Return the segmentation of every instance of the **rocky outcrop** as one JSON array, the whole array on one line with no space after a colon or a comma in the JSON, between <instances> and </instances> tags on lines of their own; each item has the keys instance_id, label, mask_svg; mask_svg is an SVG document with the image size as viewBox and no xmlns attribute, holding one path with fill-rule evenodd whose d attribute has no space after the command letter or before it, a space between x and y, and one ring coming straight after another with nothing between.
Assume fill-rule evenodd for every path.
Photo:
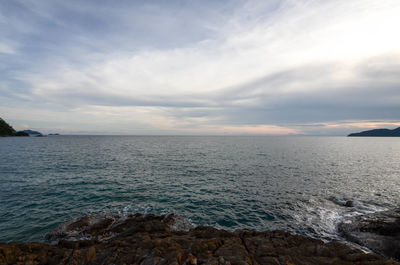
<instances>
[{"instance_id":1,"label":"rocky outcrop","mask_svg":"<svg viewBox=\"0 0 400 265\"><path fill-rule=\"evenodd\" d=\"M0 244L0 264L139 264L143 265L152 264L278 264L290 265L330 264L400 264L394 261L387 260L374 254L367 254L341 243L325 243L319 240L291 234L281 231L274 231L260 232L241 230L230 232L209 227L195 227L180 217L172 214L159 216L153 215L134 214L130 215L90 215L70 221L61 225L45 237L54 244L38 243L20 243Z\"/></svg>"},{"instance_id":2,"label":"rocky outcrop","mask_svg":"<svg viewBox=\"0 0 400 265\"><path fill-rule=\"evenodd\" d=\"M61 225L46 235L45 237L49 242L56 243L60 241L96 240L96 242L100 242L112 239L118 237L118 238L125 237L129 235L141 232L150 232L154 233L159 232L175 232L182 231L186 232L195 227L192 224L178 215L172 214L158 216L153 214L146 214L137 213L123 215L119 214L89 215L79 218L73 219Z\"/></svg>"},{"instance_id":3,"label":"rocky outcrop","mask_svg":"<svg viewBox=\"0 0 400 265\"><path fill-rule=\"evenodd\" d=\"M350 201L346 201L344 205L344 206L349 207L354 207L354 201L348 200Z\"/></svg>"},{"instance_id":4,"label":"rocky outcrop","mask_svg":"<svg viewBox=\"0 0 400 265\"><path fill-rule=\"evenodd\" d=\"M341 233L349 240L366 247L384 256L400 260L400 209L395 209L395 210L380 212L372 214L349 217L339 224L338 228Z\"/></svg>"}]
</instances>

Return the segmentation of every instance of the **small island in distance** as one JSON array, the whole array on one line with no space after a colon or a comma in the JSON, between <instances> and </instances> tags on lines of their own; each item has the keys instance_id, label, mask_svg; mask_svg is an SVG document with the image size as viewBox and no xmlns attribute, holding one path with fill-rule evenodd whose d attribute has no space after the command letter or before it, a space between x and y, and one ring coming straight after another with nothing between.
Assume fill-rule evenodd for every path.
<instances>
[{"instance_id":1,"label":"small island in distance","mask_svg":"<svg viewBox=\"0 0 400 265\"><path fill-rule=\"evenodd\" d=\"M400 137L400 127L399 127L395 129L377 129L369 130L357 133L352 133L347 136L350 137Z\"/></svg>"}]
</instances>

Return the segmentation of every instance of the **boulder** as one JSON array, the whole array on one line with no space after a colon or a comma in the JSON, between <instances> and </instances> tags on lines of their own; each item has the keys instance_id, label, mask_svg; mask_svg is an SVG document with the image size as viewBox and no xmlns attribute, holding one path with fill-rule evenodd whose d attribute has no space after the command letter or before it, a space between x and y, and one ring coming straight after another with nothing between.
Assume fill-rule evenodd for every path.
<instances>
[{"instance_id":1,"label":"boulder","mask_svg":"<svg viewBox=\"0 0 400 265\"><path fill-rule=\"evenodd\" d=\"M349 217L338 225L338 230L349 240L370 249L375 252L387 257L400 260L400 208L394 210L379 212L371 214Z\"/></svg>"}]
</instances>

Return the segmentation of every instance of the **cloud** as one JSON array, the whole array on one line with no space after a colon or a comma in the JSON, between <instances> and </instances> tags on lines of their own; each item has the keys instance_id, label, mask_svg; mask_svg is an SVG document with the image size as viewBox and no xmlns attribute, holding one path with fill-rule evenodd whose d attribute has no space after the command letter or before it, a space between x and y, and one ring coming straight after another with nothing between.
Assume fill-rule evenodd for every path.
<instances>
[{"instance_id":1,"label":"cloud","mask_svg":"<svg viewBox=\"0 0 400 265\"><path fill-rule=\"evenodd\" d=\"M4 43L0 43L0 54L14 54L16 53L16 49L11 45Z\"/></svg>"},{"instance_id":2,"label":"cloud","mask_svg":"<svg viewBox=\"0 0 400 265\"><path fill-rule=\"evenodd\" d=\"M218 132L229 130L236 133L261 132L301 133L308 130L307 124L352 120L392 120L397 118L399 111L400 37L395 26L400 24L400 3L394 0L318 1L289 1L263 1L235 1L216 4L211 2L201 5L173 2L169 5L140 3L98 7L90 1L79 7L76 2L60 3L32 1L22 4L24 11L39 29L32 29L18 21L16 31L29 33L35 47L42 43L46 49L38 49L38 55L32 55L32 47L22 50L22 56L16 56L14 71L9 70L0 89L7 91L7 97L34 102L43 101L72 111L92 110L92 119L99 119L109 111L144 115L134 121L122 114L113 115L122 129L126 123L147 124L149 130L185 131L189 127ZM41 54L43 59L22 69L18 62L24 58L36 58ZM50 41L43 33L47 30L54 40ZM15 34L14 39L20 40L22 34ZM18 83L19 89L11 88ZM304 128L295 125L304 124Z\"/></svg>"},{"instance_id":3,"label":"cloud","mask_svg":"<svg viewBox=\"0 0 400 265\"><path fill-rule=\"evenodd\" d=\"M192 132L193 133L198 132L208 134L239 134L260 135L296 135L301 134L301 131L292 128L288 128L280 126L272 125L258 125L236 126L230 125L232 126L217 126L219 127L208 126Z\"/></svg>"}]
</instances>

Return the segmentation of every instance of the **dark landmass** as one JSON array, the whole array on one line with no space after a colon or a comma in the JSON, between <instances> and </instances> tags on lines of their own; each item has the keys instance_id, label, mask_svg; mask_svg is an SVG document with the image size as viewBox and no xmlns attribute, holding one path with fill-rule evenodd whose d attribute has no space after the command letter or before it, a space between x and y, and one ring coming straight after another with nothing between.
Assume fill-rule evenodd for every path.
<instances>
[{"instance_id":1,"label":"dark landmass","mask_svg":"<svg viewBox=\"0 0 400 265\"><path fill-rule=\"evenodd\" d=\"M16 132L13 127L6 122L1 118L0 119L0 137L9 136L28 136L30 135L22 131Z\"/></svg>"},{"instance_id":2,"label":"dark landmass","mask_svg":"<svg viewBox=\"0 0 400 265\"><path fill-rule=\"evenodd\" d=\"M0 119L0 136L15 136L16 132L12 127L1 118Z\"/></svg>"},{"instance_id":3,"label":"dark landmass","mask_svg":"<svg viewBox=\"0 0 400 265\"><path fill-rule=\"evenodd\" d=\"M39 131L28 130L24 130L21 132L23 132L29 135L30 136L43 136L42 133L38 132Z\"/></svg>"},{"instance_id":4,"label":"dark landmass","mask_svg":"<svg viewBox=\"0 0 400 265\"><path fill-rule=\"evenodd\" d=\"M22 131L17 131L19 132L16 132L14 136L30 136L30 135Z\"/></svg>"},{"instance_id":5,"label":"dark landmass","mask_svg":"<svg viewBox=\"0 0 400 265\"><path fill-rule=\"evenodd\" d=\"M0 119L0 137L13 136L44 136L39 132L31 130L15 131L16 130L1 118Z\"/></svg>"},{"instance_id":6,"label":"dark landmass","mask_svg":"<svg viewBox=\"0 0 400 265\"><path fill-rule=\"evenodd\" d=\"M239 230L231 232L203 226L199 227L194 227L182 218L173 214L159 216L150 214L110 215L90 215L70 221L61 225L45 237L52 244L42 243L18 243L0 244L0 264L139 264L143 265L158 264L223 264L227 265L262 264L288 265L361 264L379 265L392 264L400 265L397 261L385 259L375 254L364 253L345 244L336 242L324 243L323 241L281 231L258 232L246 230Z\"/></svg>"},{"instance_id":7,"label":"dark landmass","mask_svg":"<svg viewBox=\"0 0 400 265\"><path fill-rule=\"evenodd\" d=\"M400 260L400 208L394 210L375 213L373 214L350 217L343 221L338 227L339 231L349 240L358 244L364 246L381 255L399 260Z\"/></svg>"},{"instance_id":8,"label":"dark landmass","mask_svg":"<svg viewBox=\"0 0 400 265\"><path fill-rule=\"evenodd\" d=\"M377 129L365 131L357 133L352 133L347 136L350 137L392 137L400 137L400 127L392 130L388 129Z\"/></svg>"}]
</instances>

